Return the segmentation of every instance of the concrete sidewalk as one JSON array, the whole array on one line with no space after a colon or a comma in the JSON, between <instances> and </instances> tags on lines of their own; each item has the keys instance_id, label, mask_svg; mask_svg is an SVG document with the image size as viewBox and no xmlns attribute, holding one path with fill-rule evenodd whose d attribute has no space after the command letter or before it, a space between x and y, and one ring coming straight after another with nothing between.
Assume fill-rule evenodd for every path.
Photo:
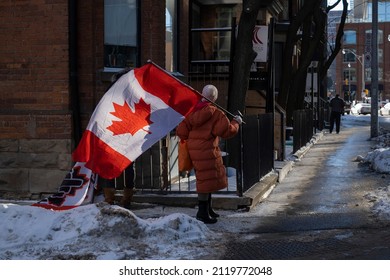
<instances>
[{"instance_id":1,"label":"concrete sidewalk","mask_svg":"<svg viewBox=\"0 0 390 280\"><path fill-rule=\"evenodd\" d=\"M263 178L260 182L251 187L248 191L244 193L243 197L247 198L251 202L246 206L250 209L267 197L268 195L277 184L278 183L283 181L286 176L290 171L293 167L295 161L300 159L309 151L312 146L320 140L323 136L323 132L319 132L313 136L310 142L292 155L291 153L285 161L274 161L274 171L269 174Z\"/></svg>"}]
</instances>

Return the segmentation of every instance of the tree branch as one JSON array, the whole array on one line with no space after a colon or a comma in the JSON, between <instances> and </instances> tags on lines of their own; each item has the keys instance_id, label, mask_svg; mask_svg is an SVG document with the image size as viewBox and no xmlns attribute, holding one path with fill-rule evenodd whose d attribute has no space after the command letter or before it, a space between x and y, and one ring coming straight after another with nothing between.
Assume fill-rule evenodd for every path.
<instances>
[{"instance_id":1,"label":"tree branch","mask_svg":"<svg viewBox=\"0 0 390 280\"><path fill-rule=\"evenodd\" d=\"M342 0L343 2L343 10L339 26L337 32L335 43L335 48L332 50L330 55L324 63L324 65L320 73L320 79L322 80L327 76L327 72L340 50L342 45L341 42L342 39L344 34L344 28L346 20L348 7L348 3L347 0Z\"/></svg>"},{"instance_id":2,"label":"tree branch","mask_svg":"<svg viewBox=\"0 0 390 280\"><path fill-rule=\"evenodd\" d=\"M327 7L326 9L326 13L329 13L329 11L336 7L340 2L342 0L339 0L332 5Z\"/></svg>"}]
</instances>

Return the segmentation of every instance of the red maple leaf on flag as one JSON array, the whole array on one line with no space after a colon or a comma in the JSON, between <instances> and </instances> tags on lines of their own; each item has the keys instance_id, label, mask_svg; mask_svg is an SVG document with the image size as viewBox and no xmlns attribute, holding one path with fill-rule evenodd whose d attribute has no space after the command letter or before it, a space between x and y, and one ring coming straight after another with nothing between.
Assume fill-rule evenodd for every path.
<instances>
[{"instance_id":1,"label":"red maple leaf on flag","mask_svg":"<svg viewBox=\"0 0 390 280\"><path fill-rule=\"evenodd\" d=\"M133 135L141 129L150 134L151 132L142 128L153 123L150 119L151 111L151 105L146 103L141 97L139 103L134 103L134 113L129 106L125 101L123 105L116 104L118 103L113 103L115 111L110 113L121 120L119 121L113 120L112 125L106 128L114 133L114 136L121 134L129 133Z\"/></svg>"}]
</instances>

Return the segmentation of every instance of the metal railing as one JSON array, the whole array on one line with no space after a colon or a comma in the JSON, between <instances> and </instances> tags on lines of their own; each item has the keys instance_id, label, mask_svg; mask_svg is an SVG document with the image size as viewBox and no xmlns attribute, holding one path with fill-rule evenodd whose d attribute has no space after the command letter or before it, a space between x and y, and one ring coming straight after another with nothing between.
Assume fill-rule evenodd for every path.
<instances>
[{"instance_id":1,"label":"metal railing","mask_svg":"<svg viewBox=\"0 0 390 280\"><path fill-rule=\"evenodd\" d=\"M228 187L218 192L240 196L254 184L260 181L262 177L272 171L274 156L272 148L273 135L268 132L272 129L273 121L272 113L254 116L245 116L245 124L236 137L240 137L242 162L236 166L229 166L229 156L226 152L227 144L226 140L221 141L220 147L223 152L223 157L227 175L228 183ZM136 176L136 187L144 193L165 194L175 194L179 193L196 194L196 176L194 171L180 173L178 170L178 143L179 139L173 133L164 140L165 144L150 149L143 154L142 158L137 160L135 164ZM158 148L162 151L160 155L156 154ZM161 166L155 166L161 158Z\"/></svg>"},{"instance_id":2,"label":"metal railing","mask_svg":"<svg viewBox=\"0 0 390 280\"><path fill-rule=\"evenodd\" d=\"M293 153L297 152L300 148L304 146L309 142L313 135L313 127L314 129L313 122L313 111L310 109L304 109L302 110L298 110L294 111L293 116Z\"/></svg>"},{"instance_id":3,"label":"metal railing","mask_svg":"<svg viewBox=\"0 0 390 280\"><path fill-rule=\"evenodd\" d=\"M262 179L262 177L271 172L274 166L274 152L272 148L274 139L273 134L268 132L273 131L273 114L268 114L254 115L245 117L245 124L242 128L240 135L241 149L241 157L242 155L241 163L238 167L238 172L239 174L237 182L239 194L240 195Z\"/></svg>"}]
</instances>

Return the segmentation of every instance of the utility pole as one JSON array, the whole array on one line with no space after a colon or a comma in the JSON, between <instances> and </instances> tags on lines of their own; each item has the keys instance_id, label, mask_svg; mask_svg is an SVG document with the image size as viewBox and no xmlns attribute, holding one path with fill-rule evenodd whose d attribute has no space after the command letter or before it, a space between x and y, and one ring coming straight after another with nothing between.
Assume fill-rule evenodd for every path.
<instances>
[{"instance_id":1,"label":"utility pole","mask_svg":"<svg viewBox=\"0 0 390 280\"><path fill-rule=\"evenodd\" d=\"M372 57L371 70L372 75L371 78L371 138L374 138L378 136L379 127L378 120L378 61L378 54L377 56L378 48L378 0L372 0L372 38L371 59Z\"/></svg>"},{"instance_id":2,"label":"utility pole","mask_svg":"<svg viewBox=\"0 0 390 280\"><path fill-rule=\"evenodd\" d=\"M349 69L348 74L348 98L350 102L351 90L351 67L350 63L348 63L348 71Z\"/></svg>"},{"instance_id":3,"label":"utility pole","mask_svg":"<svg viewBox=\"0 0 390 280\"><path fill-rule=\"evenodd\" d=\"M365 58L365 54L364 52L361 56L356 54L353 50L349 49L342 49L342 52L345 56L345 54L349 53L353 54L358 61L361 65L361 82L362 82L360 94L363 96L363 95L365 91L365 69L364 62ZM355 103L357 100L357 95L358 91L356 91L355 96ZM351 68L350 63L348 63L348 67ZM349 80L350 78L350 70L349 68ZM349 86L349 92L351 91ZM348 100L351 101L353 100Z\"/></svg>"}]
</instances>

